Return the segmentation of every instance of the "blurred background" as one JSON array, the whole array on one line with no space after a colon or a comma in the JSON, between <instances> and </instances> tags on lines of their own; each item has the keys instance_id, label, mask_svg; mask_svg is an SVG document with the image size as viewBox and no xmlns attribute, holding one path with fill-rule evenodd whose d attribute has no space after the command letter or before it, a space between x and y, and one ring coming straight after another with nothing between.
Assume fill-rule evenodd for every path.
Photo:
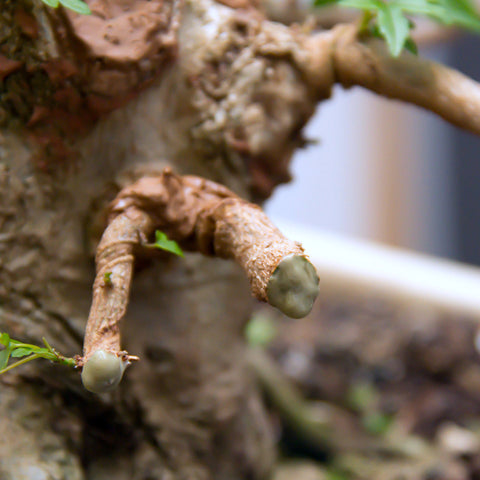
<instances>
[{"instance_id":1,"label":"blurred background","mask_svg":"<svg viewBox=\"0 0 480 480\"><path fill-rule=\"evenodd\" d=\"M265 350L308 401L297 399L292 410L285 409L285 391L264 358L254 364L273 404L284 412L279 435L282 451L291 457L310 457L318 462L284 467L277 479L354 480L480 480L480 296L480 270L341 237L361 238L480 266L480 138L453 127L434 115L412 106L387 100L355 87L347 91L337 88L328 102L323 103L306 129L306 136L319 142L296 155L292 166L293 182L278 189L265 207L269 216L291 237L302 241L321 277L321 293L309 317L289 322L265 306L250 322L253 332L275 332ZM480 81L480 37L439 30L419 44L421 55L446 64ZM373 437L390 451L387 455L368 446ZM297 414L311 411L311 417Z\"/></svg>"},{"instance_id":2,"label":"blurred background","mask_svg":"<svg viewBox=\"0 0 480 480\"><path fill-rule=\"evenodd\" d=\"M306 129L306 136L319 142L297 154L292 165L293 182L279 188L267 204L267 212L274 220L292 222L319 228L325 231L354 236L480 265L480 138L451 126L439 118L418 108L381 98L359 88L344 90L338 86L330 100L320 105L315 116ZM456 33L419 44L421 55L447 64L480 81L480 64L478 57L480 37Z\"/></svg>"}]
</instances>

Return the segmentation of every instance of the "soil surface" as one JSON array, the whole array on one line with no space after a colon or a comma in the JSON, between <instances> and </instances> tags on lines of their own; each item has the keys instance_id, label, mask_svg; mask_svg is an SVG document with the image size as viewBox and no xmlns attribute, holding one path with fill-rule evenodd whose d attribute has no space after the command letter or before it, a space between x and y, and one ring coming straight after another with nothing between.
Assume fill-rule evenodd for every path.
<instances>
[{"instance_id":1,"label":"soil surface","mask_svg":"<svg viewBox=\"0 0 480 480\"><path fill-rule=\"evenodd\" d=\"M254 319L270 329L273 324L276 334L267 347L268 353L302 395L303 406L280 406L274 389L268 395L286 457L297 459L279 472L278 478L289 477L288 472L295 471L297 478L338 480L342 479L397 480L463 480L480 478L480 357L475 348L476 328L475 319L437 313L422 307L401 307L386 300L364 295L353 297L344 291L320 298L309 317L294 322L269 309L260 309ZM305 426L305 418L288 410L306 411L312 426L323 433L312 436Z\"/></svg>"}]
</instances>

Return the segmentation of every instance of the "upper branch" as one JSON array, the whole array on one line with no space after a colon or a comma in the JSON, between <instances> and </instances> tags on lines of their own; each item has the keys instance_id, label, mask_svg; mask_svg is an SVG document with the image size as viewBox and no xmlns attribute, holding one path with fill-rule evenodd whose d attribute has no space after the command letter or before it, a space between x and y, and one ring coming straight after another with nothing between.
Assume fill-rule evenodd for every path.
<instances>
[{"instance_id":1,"label":"upper branch","mask_svg":"<svg viewBox=\"0 0 480 480\"><path fill-rule=\"evenodd\" d=\"M361 86L384 96L420 106L437 114L456 126L480 135L480 84L457 71L437 63L406 52L395 58L391 56L382 40L359 34L356 25L341 25L329 31L316 34L306 43L313 59L322 58L323 67L329 70L333 69L333 80L347 88L356 85ZM331 51L327 63L324 52L316 51L317 47L325 48L325 39ZM314 60L311 64L318 65ZM312 73L309 66L308 73ZM324 71L321 76L325 77Z\"/></svg>"}]
</instances>

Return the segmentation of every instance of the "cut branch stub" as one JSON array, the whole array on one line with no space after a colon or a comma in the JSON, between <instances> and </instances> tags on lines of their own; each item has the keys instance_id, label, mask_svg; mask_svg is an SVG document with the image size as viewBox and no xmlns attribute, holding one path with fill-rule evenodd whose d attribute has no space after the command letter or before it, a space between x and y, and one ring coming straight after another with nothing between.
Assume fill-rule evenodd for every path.
<instances>
[{"instance_id":1,"label":"cut branch stub","mask_svg":"<svg viewBox=\"0 0 480 480\"><path fill-rule=\"evenodd\" d=\"M111 390L118 384L128 363L136 358L121 350L119 323L126 313L132 276L135 250L145 245L156 229L161 230L187 250L234 260L243 268L249 279L253 295L261 301L267 301L291 317L298 318L308 314L318 293L318 275L306 257L300 244L284 237L258 206L245 201L223 186L199 177L175 175L169 168L159 175L143 178L121 191L112 204L109 222L98 247L96 256L97 272L93 290L93 298L85 335L82 379L87 389L99 393Z\"/></svg>"},{"instance_id":2,"label":"cut branch stub","mask_svg":"<svg viewBox=\"0 0 480 480\"><path fill-rule=\"evenodd\" d=\"M292 318L302 318L308 314L311 310L318 293L318 288L319 280L315 268L304 256L300 255L290 254L282 259L270 277L266 290L268 302Z\"/></svg>"},{"instance_id":3,"label":"cut branch stub","mask_svg":"<svg viewBox=\"0 0 480 480\"><path fill-rule=\"evenodd\" d=\"M210 221L215 225L214 242L216 255L225 258L233 258L245 271L250 281L252 292L259 300L268 302L290 317L301 318L308 314L318 293L318 277L314 268L307 259L300 244L284 237L258 206L242 201L238 197L222 201L211 216L215 217Z\"/></svg>"}]
</instances>

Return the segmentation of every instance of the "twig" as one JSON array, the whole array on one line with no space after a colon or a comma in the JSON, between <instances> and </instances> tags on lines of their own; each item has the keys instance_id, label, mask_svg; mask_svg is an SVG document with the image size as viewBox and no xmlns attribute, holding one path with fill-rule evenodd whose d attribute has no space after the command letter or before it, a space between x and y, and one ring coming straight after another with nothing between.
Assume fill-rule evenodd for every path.
<instances>
[{"instance_id":1,"label":"twig","mask_svg":"<svg viewBox=\"0 0 480 480\"><path fill-rule=\"evenodd\" d=\"M41 355L37 354L33 354L18 361L13 363L1 370L2 374L7 372L14 368L15 368L31 361L39 358L43 358Z\"/></svg>"}]
</instances>

